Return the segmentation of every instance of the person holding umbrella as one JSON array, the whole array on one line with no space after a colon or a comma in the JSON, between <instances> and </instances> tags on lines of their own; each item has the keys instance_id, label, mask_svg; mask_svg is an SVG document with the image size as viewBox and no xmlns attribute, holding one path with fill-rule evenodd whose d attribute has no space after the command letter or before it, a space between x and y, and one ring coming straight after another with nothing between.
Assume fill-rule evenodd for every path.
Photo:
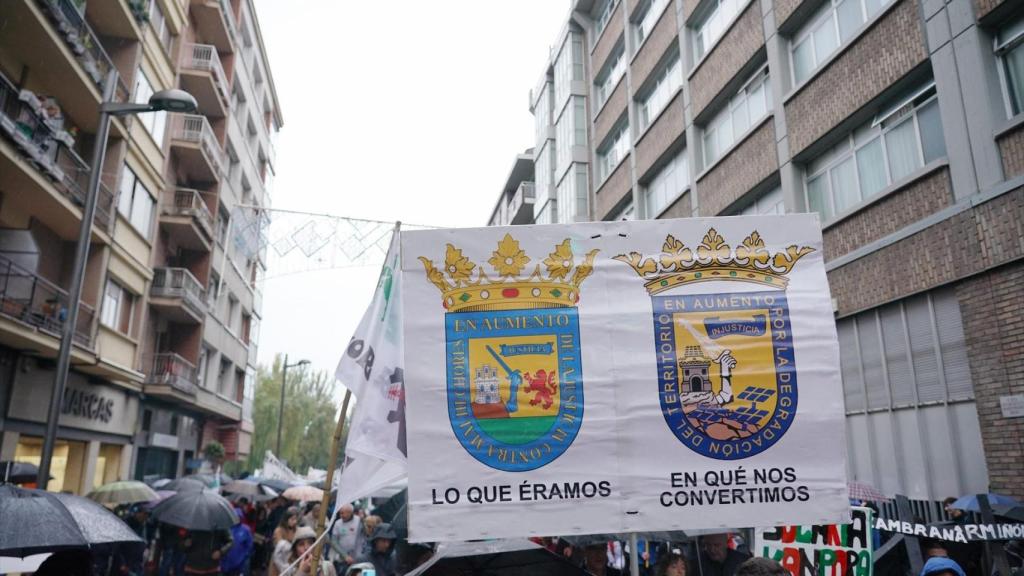
<instances>
[{"instance_id":1,"label":"person holding umbrella","mask_svg":"<svg viewBox=\"0 0 1024 576\"><path fill-rule=\"evenodd\" d=\"M316 541L316 534L313 528L306 526L302 526L296 530L295 538L291 546L291 553L288 559L288 563L285 567L298 561L298 565L282 572L281 576L313 576L312 569L312 553L306 554ZM321 562L315 576L338 576L332 564L328 562Z\"/></svg>"},{"instance_id":2,"label":"person holding umbrella","mask_svg":"<svg viewBox=\"0 0 1024 576\"><path fill-rule=\"evenodd\" d=\"M212 530L192 531L186 537L183 543L186 557L184 571L185 575L221 575L221 560L233 546L233 538L230 530Z\"/></svg>"}]
</instances>

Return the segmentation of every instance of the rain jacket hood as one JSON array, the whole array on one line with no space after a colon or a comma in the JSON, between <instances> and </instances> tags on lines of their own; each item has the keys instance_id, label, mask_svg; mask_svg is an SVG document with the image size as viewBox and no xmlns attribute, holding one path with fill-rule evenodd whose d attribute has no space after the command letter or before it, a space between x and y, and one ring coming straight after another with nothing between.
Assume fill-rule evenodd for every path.
<instances>
[{"instance_id":1,"label":"rain jacket hood","mask_svg":"<svg viewBox=\"0 0 1024 576\"><path fill-rule=\"evenodd\" d=\"M941 573L946 571L950 571L954 573L958 576L966 576L964 571L959 564L949 558L941 557L933 557L927 561L922 570L920 576L928 576Z\"/></svg>"}]
</instances>

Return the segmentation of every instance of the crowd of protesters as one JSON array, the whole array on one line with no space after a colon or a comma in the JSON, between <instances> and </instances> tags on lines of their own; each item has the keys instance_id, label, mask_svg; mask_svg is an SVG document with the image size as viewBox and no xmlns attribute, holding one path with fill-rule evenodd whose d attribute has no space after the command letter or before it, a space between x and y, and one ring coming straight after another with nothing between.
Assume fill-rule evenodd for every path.
<instances>
[{"instance_id":1,"label":"crowd of protesters","mask_svg":"<svg viewBox=\"0 0 1024 576\"><path fill-rule=\"evenodd\" d=\"M116 510L126 522L147 544L146 553L138 558L119 558L113 563L124 567L111 573L123 576L213 576L397 576L413 570L431 558L433 547L409 544L398 537L393 526L365 509L347 503L337 507L332 518L326 518L322 547L323 554L317 573L313 575L311 547L316 543L320 502L297 504L282 497L256 502L240 496L232 501L239 522L226 531L191 531L154 521L145 506L137 505ZM584 538L532 538L533 541L573 566L595 576L623 576L630 573L631 556L635 553L640 576L786 576L790 572L774 560L752 557L750 546L741 533L706 534L680 541L636 541L636 551L625 541L591 541ZM976 547L923 539L920 546L924 568L918 576L972 576L980 574ZM105 574L108 558L93 559L94 572L68 571L67 566L75 565L74 551L54 555L36 574ZM892 573L876 563L875 575L909 574L909 566L903 563ZM962 511L946 510L954 523L967 521ZM885 540L874 530L872 546L877 549ZM1009 543L1007 550L1020 552L1020 542Z\"/></svg>"},{"instance_id":2,"label":"crowd of protesters","mask_svg":"<svg viewBox=\"0 0 1024 576\"><path fill-rule=\"evenodd\" d=\"M256 504L243 497L233 501L240 522L227 531L191 531L158 522L151 518L146 507L137 505L117 510L123 519L148 544L143 557L124 560L124 568L118 572L126 576L154 575L159 576L212 575L237 576L312 576L311 554L304 554L316 541L316 526L321 506L319 502L299 505L280 497ZM396 557L397 536L390 524L348 503L337 508L335 519L327 519L323 550L318 576L360 576L364 570L373 570L376 576L396 576L398 568Z\"/></svg>"}]
</instances>

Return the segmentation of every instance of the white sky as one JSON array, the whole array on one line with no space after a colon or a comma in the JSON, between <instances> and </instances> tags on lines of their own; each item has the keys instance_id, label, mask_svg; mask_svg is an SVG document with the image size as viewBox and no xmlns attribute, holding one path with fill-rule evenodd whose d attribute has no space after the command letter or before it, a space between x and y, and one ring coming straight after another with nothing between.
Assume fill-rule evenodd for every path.
<instances>
[{"instance_id":1,"label":"white sky","mask_svg":"<svg viewBox=\"0 0 1024 576\"><path fill-rule=\"evenodd\" d=\"M443 226L480 226L486 223L516 154L534 145L534 128L527 95L541 75L550 48L567 17L568 0L463 0L367 2L328 0L256 0L257 11L285 122L277 143L277 172L272 195L272 207L364 218ZM314 369L333 371L372 294L379 267L359 267L275 277L271 267L265 287L258 361L269 365L275 353L289 353L291 363L303 357L312 361Z\"/></svg>"}]
</instances>

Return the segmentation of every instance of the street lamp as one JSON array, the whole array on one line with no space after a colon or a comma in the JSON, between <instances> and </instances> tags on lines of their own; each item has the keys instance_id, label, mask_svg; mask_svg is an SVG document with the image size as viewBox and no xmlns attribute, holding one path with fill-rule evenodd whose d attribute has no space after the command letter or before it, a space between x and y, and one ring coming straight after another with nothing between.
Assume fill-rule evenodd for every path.
<instances>
[{"instance_id":1,"label":"street lamp","mask_svg":"<svg viewBox=\"0 0 1024 576\"><path fill-rule=\"evenodd\" d=\"M287 380L287 371L289 367L296 367L310 364L310 361L305 359L293 364L288 364L288 356L286 353L282 370L282 376L281 395L279 407L276 444L275 453L279 458L281 455L281 443L283 420L283 415L285 400L285 392Z\"/></svg>"},{"instance_id":2,"label":"street lamp","mask_svg":"<svg viewBox=\"0 0 1024 576\"><path fill-rule=\"evenodd\" d=\"M89 250L93 221L96 209L100 179L108 138L110 117L160 111L188 113L197 110L196 99L185 91L174 89L161 91L153 94L147 103L118 103L113 101L119 73L113 68L106 79L91 163L88 185L73 265L65 323L63 327L52 392L50 402L37 483L44 490L48 483L51 461L56 439L60 412L69 371L70 359Z\"/></svg>"}]
</instances>

